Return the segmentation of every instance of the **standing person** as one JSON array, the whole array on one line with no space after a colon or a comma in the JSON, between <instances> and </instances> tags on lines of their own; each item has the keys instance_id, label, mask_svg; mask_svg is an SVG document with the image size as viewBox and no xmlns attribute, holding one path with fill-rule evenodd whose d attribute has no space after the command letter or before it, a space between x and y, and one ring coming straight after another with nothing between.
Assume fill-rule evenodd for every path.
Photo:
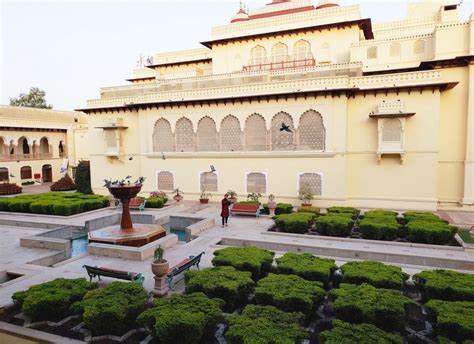
<instances>
[{"instance_id":1,"label":"standing person","mask_svg":"<svg viewBox=\"0 0 474 344\"><path fill-rule=\"evenodd\" d=\"M224 196L224 197L221 202L222 208L221 212L222 222L222 227L227 226L228 226L227 221L228 223L229 211L229 207L231 203L228 199L229 195L226 193Z\"/></svg>"}]
</instances>

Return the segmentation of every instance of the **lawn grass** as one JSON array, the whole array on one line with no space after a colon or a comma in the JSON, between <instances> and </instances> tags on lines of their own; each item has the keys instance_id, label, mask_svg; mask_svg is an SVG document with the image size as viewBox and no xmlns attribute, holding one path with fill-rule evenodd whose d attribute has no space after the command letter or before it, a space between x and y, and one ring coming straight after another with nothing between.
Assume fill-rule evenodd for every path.
<instances>
[{"instance_id":1,"label":"lawn grass","mask_svg":"<svg viewBox=\"0 0 474 344\"><path fill-rule=\"evenodd\" d=\"M470 244L474 244L474 239L471 235L469 230L459 229L458 233L459 235L465 243Z\"/></svg>"}]
</instances>

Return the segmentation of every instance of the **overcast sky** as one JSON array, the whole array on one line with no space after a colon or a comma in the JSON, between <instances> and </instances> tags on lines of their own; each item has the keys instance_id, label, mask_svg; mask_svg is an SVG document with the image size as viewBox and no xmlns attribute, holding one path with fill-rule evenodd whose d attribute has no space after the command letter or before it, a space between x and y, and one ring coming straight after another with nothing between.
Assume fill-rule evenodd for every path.
<instances>
[{"instance_id":1,"label":"overcast sky","mask_svg":"<svg viewBox=\"0 0 474 344\"><path fill-rule=\"evenodd\" d=\"M200 1L196 0L178 1L141 1L137 0L121 1L104 0L100 1L34 1L0 0L0 79L0 104L8 104L10 98L27 91L32 85L46 90L48 102L56 109L69 110L84 107L87 99L98 98L100 86L124 85L131 75L139 54L149 55L160 52L201 47L198 42L209 40L212 26L227 24L238 9L239 0ZM363 17L370 17L375 22L404 19L407 0L378 1L340 1L341 4L360 3ZM461 9L461 18L466 19L473 10L473 0L464 0ZM271 0L246 2L250 8L261 6Z\"/></svg>"}]
</instances>

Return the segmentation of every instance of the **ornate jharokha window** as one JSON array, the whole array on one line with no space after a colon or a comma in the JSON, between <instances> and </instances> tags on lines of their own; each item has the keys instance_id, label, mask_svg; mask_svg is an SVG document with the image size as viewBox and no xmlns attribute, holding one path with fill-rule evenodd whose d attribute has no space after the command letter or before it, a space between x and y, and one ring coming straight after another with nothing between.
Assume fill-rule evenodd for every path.
<instances>
[{"instance_id":1,"label":"ornate jharokha window","mask_svg":"<svg viewBox=\"0 0 474 344\"><path fill-rule=\"evenodd\" d=\"M266 142L267 132L264 119L261 115L257 114L253 114L247 118L245 126L245 149L248 151L266 151Z\"/></svg>"},{"instance_id":2,"label":"ornate jharokha window","mask_svg":"<svg viewBox=\"0 0 474 344\"><path fill-rule=\"evenodd\" d=\"M280 43L276 43L278 44L273 45L271 53L272 53L271 60L272 63L282 63L288 60L288 48L286 44Z\"/></svg>"},{"instance_id":3,"label":"ornate jharokha window","mask_svg":"<svg viewBox=\"0 0 474 344\"><path fill-rule=\"evenodd\" d=\"M300 118L298 131L299 133L299 150L318 150L325 151L325 144L326 132L321 114L313 110L307 110Z\"/></svg>"},{"instance_id":4,"label":"ornate jharokha window","mask_svg":"<svg viewBox=\"0 0 474 344\"><path fill-rule=\"evenodd\" d=\"M262 46L258 45L254 47L253 47L250 54L249 65L259 65L264 64L267 62L266 53L266 49Z\"/></svg>"},{"instance_id":5,"label":"ornate jharokha window","mask_svg":"<svg viewBox=\"0 0 474 344\"><path fill-rule=\"evenodd\" d=\"M242 151L242 132L240 128L240 123L237 117L231 115L227 115L221 122L220 137L220 143L221 151Z\"/></svg>"},{"instance_id":6,"label":"ornate jharokha window","mask_svg":"<svg viewBox=\"0 0 474 344\"><path fill-rule=\"evenodd\" d=\"M212 172L202 172L200 175L200 188L201 192L216 192L218 191L218 187L217 174Z\"/></svg>"},{"instance_id":7,"label":"ornate jharokha window","mask_svg":"<svg viewBox=\"0 0 474 344\"><path fill-rule=\"evenodd\" d=\"M301 173L300 175L299 173L299 178L298 182L300 187L303 185L308 186L311 190L314 195L321 196L322 194L322 179L321 174L317 173Z\"/></svg>"},{"instance_id":8,"label":"ornate jharokha window","mask_svg":"<svg viewBox=\"0 0 474 344\"><path fill-rule=\"evenodd\" d=\"M294 142L294 135L295 129L293 123L292 117L288 113L284 112L280 112L272 118L271 127L271 149L275 151L283 151L294 150L295 147ZM280 130L283 124L289 126L289 131L284 130Z\"/></svg>"},{"instance_id":9,"label":"ornate jharokha window","mask_svg":"<svg viewBox=\"0 0 474 344\"><path fill-rule=\"evenodd\" d=\"M197 133L197 141L198 151L219 151L218 143L216 125L213 119L207 116L201 119L198 124Z\"/></svg>"},{"instance_id":10,"label":"ornate jharokha window","mask_svg":"<svg viewBox=\"0 0 474 344\"><path fill-rule=\"evenodd\" d=\"M176 126L175 132L176 138L176 151L181 152L188 152L195 151L195 137L192 122L188 118L182 117L177 121Z\"/></svg>"},{"instance_id":11,"label":"ornate jharokha window","mask_svg":"<svg viewBox=\"0 0 474 344\"><path fill-rule=\"evenodd\" d=\"M253 192L257 193L266 194L266 174L259 172L251 172L246 174L246 179L247 193L251 193Z\"/></svg>"},{"instance_id":12,"label":"ornate jharokha window","mask_svg":"<svg viewBox=\"0 0 474 344\"><path fill-rule=\"evenodd\" d=\"M172 132L170 123L164 118L160 118L155 124L154 128L152 142L153 140L153 152L172 152L174 149L173 145L174 139Z\"/></svg>"},{"instance_id":13,"label":"ornate jharokha window","mask_svg":"<svg viewBox=\"0 0 474 344\"><path fill-rule=\"evenodd\" d=\"M157 178L157 182L158 190L161 190L170 191L174 190L174 181L173 174L172 172L164 171L160 171L158 174Z\"/></svg>"}]
</instances>

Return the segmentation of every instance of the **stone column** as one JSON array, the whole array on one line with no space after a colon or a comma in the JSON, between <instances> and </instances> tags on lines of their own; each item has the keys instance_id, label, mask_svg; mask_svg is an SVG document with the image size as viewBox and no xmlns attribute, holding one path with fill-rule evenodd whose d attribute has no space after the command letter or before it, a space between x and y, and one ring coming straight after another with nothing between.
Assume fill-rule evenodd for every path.
<instances>
[{"instance_id":1,"label":"stone column","mask_svg":"<svg viewBox=\"0 0 474 344\"><path fill-rule=\"evenodd\" d=\"M166 295L168 293L169 289L166 284L165 280L166 278L165 276L161 277L154 276L155 284L153 291L153 295L156 297L162 297Z\"/></svg>"},{"instance_id":2,"label":"stone column","mask_svg":"<svg viewBox=\"0 0 474 344\"><path fill-rule=\"evenodd\" d=\"M466 149L466 155L464 163L465 170L464 177L464 194L462 202L462 206L470 207L474 206L474 62L471 61L468 66L469 80L468 100L467 117Z\"/></svg>"}]
</instances>

